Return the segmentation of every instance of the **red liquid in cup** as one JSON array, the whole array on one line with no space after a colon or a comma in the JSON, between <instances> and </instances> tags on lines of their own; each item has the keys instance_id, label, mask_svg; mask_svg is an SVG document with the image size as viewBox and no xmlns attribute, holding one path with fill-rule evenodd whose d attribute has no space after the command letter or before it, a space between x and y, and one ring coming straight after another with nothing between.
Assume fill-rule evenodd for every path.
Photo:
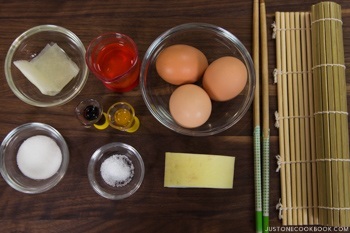
<instances>
[{"instance_id":1,"label":"red liquid in cup","mask_svg":"<svg viewBox=\"0 0 350 233\"><path fill-rule=\"evenodd\" d=\"M94 66L95 70L103 81L105 86L113 91L124 92L128 91L135 87L138 83L139 73L139 64L136 53L131 45L125 44L116 43L112 43L105 46L101 49L97 55Z\"/></svg>"}]
</instances>

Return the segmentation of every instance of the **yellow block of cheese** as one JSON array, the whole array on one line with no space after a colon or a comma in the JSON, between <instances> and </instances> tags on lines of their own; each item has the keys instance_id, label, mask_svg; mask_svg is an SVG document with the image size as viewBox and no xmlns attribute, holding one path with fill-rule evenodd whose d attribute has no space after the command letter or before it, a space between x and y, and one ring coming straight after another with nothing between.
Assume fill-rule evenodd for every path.
<instances>
[{"instance_id":1,"label":"yellow block of cheese","mask_svg":"<svg viewBox=\"0 0 350 233\"><path fill-rule=\"evenodd\" d=\"M233 187L235 157L219 155L198 154L166 152L165 164L164 187L189 188L216 188L229 189Z\"/></svg>"}]
</instances>

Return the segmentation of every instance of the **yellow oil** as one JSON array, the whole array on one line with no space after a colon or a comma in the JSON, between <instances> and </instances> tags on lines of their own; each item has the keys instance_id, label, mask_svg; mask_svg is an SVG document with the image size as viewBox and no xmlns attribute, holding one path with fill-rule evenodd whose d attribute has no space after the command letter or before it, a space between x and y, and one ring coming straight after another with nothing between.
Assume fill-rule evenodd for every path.
<instances>
[{"instance_id":1,"label":"yellow oil","mask_svg":"<svg viewBox=\"0 0 350 233\"><path fill-rule=\"evenodd\" d=\"M126 109L120 109L116 111L114 117L115 124L122 127L126 127L132 122L133 118L133 117L130 111Z\"/></svg>"}]
</instances>

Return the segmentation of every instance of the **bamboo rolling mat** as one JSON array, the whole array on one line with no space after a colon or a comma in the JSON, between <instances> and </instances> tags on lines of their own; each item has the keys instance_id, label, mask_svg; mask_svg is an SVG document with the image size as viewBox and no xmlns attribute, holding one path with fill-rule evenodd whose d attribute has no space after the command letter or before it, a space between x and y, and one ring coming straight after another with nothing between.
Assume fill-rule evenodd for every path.
<instances>
[{"instance_id":1,"label":"bamboo rolling mat","mask_svg":"<svg viewBox=\"0 0 350 233\"><path fill-rule=\"evenodd\" d=\"M309 225L350 226L350 166L348 120L345 69L341 11L341 6L333 2L322 2L312 6L311 12L276 12L275 16L274 35L276 42L276 58L275 81L277 85L278 103L278 110L276 114L276 125L279 129L279 142L278 169L281 179L281 198L278 207L283 225Z\"/></svg>"}]
</instances>

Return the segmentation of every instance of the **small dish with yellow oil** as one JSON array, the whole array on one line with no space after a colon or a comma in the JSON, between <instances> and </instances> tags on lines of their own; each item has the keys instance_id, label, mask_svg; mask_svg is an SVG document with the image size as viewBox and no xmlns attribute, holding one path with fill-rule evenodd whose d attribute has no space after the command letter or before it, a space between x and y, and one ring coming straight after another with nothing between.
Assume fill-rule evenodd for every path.
<instances>
[{"instance_id":1,"label":"small dish with yellow oil","mask_svg":"<svg viewBox=\"0 0 350 233\"><path fill-rule=\"evenodd\" d=\"M109 108L107 113L109 121L109 125L112 127L121 131L125 131L131 133L137 131L140 125L139 119L135 116L135 111L134 109L129 103L125 102L118 102L114 104Z\"/></svg>"}]
</instances>

